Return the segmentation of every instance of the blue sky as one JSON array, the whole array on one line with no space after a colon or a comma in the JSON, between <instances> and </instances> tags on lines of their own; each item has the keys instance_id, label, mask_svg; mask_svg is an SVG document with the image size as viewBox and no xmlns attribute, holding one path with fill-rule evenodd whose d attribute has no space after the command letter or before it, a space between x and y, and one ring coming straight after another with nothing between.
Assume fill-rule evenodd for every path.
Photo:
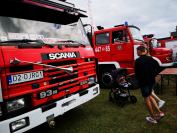
<instances>
[{"instance_id":1,"label":"blue sky","mask_svg":"<svg viewBox=\"0 0 177 133\"><path fill-rule=\"evenodd\" d=\"M95 25L101 25L105 27L112 27L112 26L124 23L126 20L130 24L132 24L138 26L141 30L142 34L151 34L151 33L155 34L155 37L165 37L169 36L170 32L175 30L177 23L177 0L90 0L92 1L91 6L92 11L92 15ZM77 7L81 9L88 10L88 0L68 0L68 2L76 3L76 7ZM86 20L86 22L91 22L88 20Z\"/></svg>"}]
</instances>

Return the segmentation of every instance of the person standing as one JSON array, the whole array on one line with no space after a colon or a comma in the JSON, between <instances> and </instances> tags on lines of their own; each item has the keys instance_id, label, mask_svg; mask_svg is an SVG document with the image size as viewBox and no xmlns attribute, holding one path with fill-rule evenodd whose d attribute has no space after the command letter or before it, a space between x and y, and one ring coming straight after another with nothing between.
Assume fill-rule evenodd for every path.
<instances>
[{"instance_id":1,"label":"person standing","mask_svg":"<svg viewBox=\"0 0 177 133\"><path fill-rule=\"evenodd\" d=\"M152 57L147 55L147 48L144 46L139 46L137 49L137 53L139 57L139 58L136 59L135 64L135 76L137 79L138 80L142 95L144 97L145 103L147 107L150 114L150 116L147 116L146 119L149 122L154 123L158 123L157 120L164 116L164 114L159 108L156 101L153 96L152 93L153 87L155 83L155 77L157 73L156 69L154 69L156 66L156 62ZM156 113L153 108L154 107L158 113L156 114Z\"/></svg>"},{"instance_id":2,"label":"person standing","mask_svg":"<svg viewBox=\"0 0 177 133\"><path fill-rule=\"evenodd\" d=\"M158 103L158 107L161 108L164 106L165 102L165 101L161 99L155 94L154 90L152 90L152 95L156 100ZM154 71L156 74L154 75L157 75L160 71L160 68L158 63L155 59L154 64ZM147 47L147 52L143 54L146 54L147 56L151 56L148 48ZM145 45L144 45L145 47L147 46ZM157 77L158 76L156 76L156 77Z\"/></svg>"}]
</instances>

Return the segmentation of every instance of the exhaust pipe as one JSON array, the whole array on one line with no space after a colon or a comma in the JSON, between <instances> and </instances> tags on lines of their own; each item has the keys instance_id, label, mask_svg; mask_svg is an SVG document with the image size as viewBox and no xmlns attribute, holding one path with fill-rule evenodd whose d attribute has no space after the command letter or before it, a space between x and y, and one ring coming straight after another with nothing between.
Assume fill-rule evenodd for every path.
<instances>
[{"instance_id":1,"label":"exhaust pipe","mask_svg":"<svg viewBox=\"0 0 177 133\"><path fill-rule=\"evenodd\" d=\"M54 114L51 115L46 118L49 126L51 128L55 128L56 122L54 120Z\"/></svg>"},{"instance_id":2,"label":"exhaust pipe","mask_svg":"<svg viewBox=\"0 0 177 133\"><path fill-rule=\"evenodd\" d=\"M53 120L49 120L48 123L49 127L51 128L55 128L56 122Z\"/></svg>"}]
</instances>

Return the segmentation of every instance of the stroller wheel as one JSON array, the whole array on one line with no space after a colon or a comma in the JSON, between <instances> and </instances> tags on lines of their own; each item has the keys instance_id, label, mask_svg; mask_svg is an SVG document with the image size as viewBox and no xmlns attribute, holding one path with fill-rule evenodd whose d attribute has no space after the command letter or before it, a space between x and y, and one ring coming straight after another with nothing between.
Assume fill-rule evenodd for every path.
<instances>
[{"instance_id":1,"label":"stroller wheel","mask_svg":"<svg viewBox=\"0 0 177 133\"><path fill-rule=\"evenodd\" d=\"M133 104L137 102L137 98L134 96L130 96L130 100L132 104L133 102Z\"/></svg>"}]
</instances>

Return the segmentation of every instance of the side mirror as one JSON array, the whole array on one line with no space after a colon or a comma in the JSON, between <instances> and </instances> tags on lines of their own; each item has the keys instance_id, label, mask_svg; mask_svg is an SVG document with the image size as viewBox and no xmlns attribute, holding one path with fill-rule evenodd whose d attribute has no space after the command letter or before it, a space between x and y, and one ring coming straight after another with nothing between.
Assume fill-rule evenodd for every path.
<instances>
[{"instance_id":1,"label":"side mirror","mask_svg":"<svg viewBox=\"0 0 177 133\"><path fill-rule=\"evenodd\" d=\"M101 26L97 26L98 30L101 30L105 28Z\"/></svg>"}]
</instances>

